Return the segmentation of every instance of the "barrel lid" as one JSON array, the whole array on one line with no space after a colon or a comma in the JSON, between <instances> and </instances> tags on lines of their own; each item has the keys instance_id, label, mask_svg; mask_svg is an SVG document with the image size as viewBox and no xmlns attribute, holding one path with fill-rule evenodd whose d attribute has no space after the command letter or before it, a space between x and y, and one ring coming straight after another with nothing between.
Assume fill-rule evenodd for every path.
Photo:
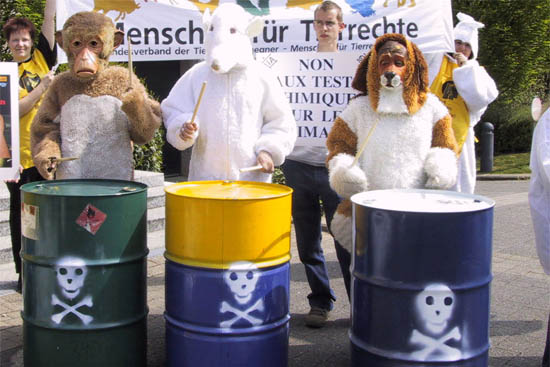
<instances>
[{"instance_id":1,"label":"barrel lid","mask_svg":"<svg viewBox=\"0 0 550 367\"><path fill-rule=\"evenodd\" d=\"M434 190L406 189L394 189L390 190L376 190L359 193L351 197L352 202L359 205L379 209L408 212L429 213L435 213L470 212L483 210L491 208L495 205L494 201L483 196L460 193L452 191Z\"/></svg>"},{"instance_id":2,"label":"barrel lid","mask_svg":"<svg viewBox=\"0 0 550 367\"><path fill-rule=\"evenodd\" d=\"M139 182L120 180L96 179L69 179L65 180L40 181L29 183L21 186L21 191L37 194L45 195L60 196L83 197L114 196L138 193L147 189L147 185Z\"/></svg>"},{"instance_id":3,"label":"barrel lid","mask_svg":"<svg viewBox=\"0 0 550 367\"><path fill-rule=\"evenodd\" d=\"M287 186L276 184L246 181L226 181L219 180L215 181L195 181L179 183L165 187L166 194L194 198L218 200L245 200L266 199L280 197L288 195L292 193L292 189Z\"/></svg>"}]
</instances>

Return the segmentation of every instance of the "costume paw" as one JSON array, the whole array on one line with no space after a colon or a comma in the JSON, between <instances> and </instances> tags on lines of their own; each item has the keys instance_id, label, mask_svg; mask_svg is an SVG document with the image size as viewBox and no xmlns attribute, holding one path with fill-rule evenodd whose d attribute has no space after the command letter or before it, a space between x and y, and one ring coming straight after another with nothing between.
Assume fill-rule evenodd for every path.
<instances>
[{"instance_id":1,"label":"costume paw","mask_svg":"<svg viewBox=\"0 0 550 367\"><path fill-rule=\"evenodd\" d=\"M135 89L130 89L129 91L122 95L121 99L122 103L121 109L128 115L136 115L139 108L142 108L145 103L145 97L142 91Z\"/></svg>"},{"instance_id":2,"label":"costume paw","mask_svg":"<svg viewBox=\"0 0 550 367\"><path fill-rule=\"evenodd\" d=\"M360 192L366 191L368 187L366 175L360 167L356 165L352 165L354 157L348 154L340 153L332 158L328 163L329 169L329 181L330 185L337 194L343 198L348 199L353 195Z\"/></svg>"},{"instance_id":3,"label":"costume paw","mask_svg":"<svg viewBox=\"0 0 550 367\"><path fill-rule=\"evenodd\" d=\"M54 169L51 169L51 164L50 159L42 159L35 157L34 160L35 165L40 174L44 179L49 180L53 180L54 178L55 170L55 166Z\"/></svg>"},{"instance_id":4,"label":"costume paw","mask_svg":"<svg viewBox=\"0 0 550 367\"><path fill-rule=\"evenodd\" d=\"M449 149L445 148L431 148L425 161L424 169L428 177L425 187L433 189L450 189L456 182L458 172L457 163L457 159L455 153Z\"/></svg>"},{"instance_id":5,"label":"costume paw","mask_svg":"<svg viewBox=\"0 0 550 367\"><path fill-rule=\"evenodd\" d=\"M336 212L332 220L331 225L331 231L335 240L339 242L341 246L351 253L352 249L352 217Z\"/></svg>"}]
</instances>

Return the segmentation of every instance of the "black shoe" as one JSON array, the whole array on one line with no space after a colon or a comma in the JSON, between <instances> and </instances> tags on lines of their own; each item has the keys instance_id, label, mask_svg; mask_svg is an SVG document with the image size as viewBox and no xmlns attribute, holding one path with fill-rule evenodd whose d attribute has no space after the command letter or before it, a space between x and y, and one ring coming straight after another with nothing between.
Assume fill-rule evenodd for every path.
<instances>
[{"instance_id":1,"label":"black shoe","mask_svg":"<svg viewBox=\"0 0 550 367\"><path fill-rule=\"evenodd\" d=\"M16 288L16 292L21 294L22 292L22 281L21 274L19 274Z\"/></svg>"},{"instance_id":2,"label":"black shoe","mask_svg":"<svg viewBox=\"0 0 550 367\"><path fill-rule=\"evenodd\" d=\"M309 312L305 318L305 322L306 326L313 328L322 328L327 323L328 317L330 311L322 308L316 307L312 307Z\"/></svg>"}]
</instances>

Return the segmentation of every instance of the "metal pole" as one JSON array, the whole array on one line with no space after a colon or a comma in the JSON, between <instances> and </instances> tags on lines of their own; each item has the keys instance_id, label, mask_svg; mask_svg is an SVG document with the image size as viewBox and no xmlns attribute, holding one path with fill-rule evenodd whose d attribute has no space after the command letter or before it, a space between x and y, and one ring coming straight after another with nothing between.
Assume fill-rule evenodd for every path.
<instances>
[{"instance_id":1,"label":"metal pole","mask_svg":"<svg viewBox=\"0 0 550 367\"><path fill-rule=\"evenodd\" d=\"M492 172L493 168L494 148L494 126L488 122L484 122L481 126L481 146L480 169L481 173L488 173Z\"/></svg>"}]
</instances>

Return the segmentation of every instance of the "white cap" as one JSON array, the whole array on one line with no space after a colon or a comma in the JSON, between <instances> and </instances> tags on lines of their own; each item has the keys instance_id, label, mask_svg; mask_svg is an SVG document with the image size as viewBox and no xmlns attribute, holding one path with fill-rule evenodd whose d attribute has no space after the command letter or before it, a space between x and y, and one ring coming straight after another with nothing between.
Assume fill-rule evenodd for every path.
<instances>
[{"instance_id":1,"label":"white cap","mask_svg":"<svg viewBox=\"0 0 550 367\"><path fill-rule=\"evenodd\" d=\"M460 22L454 27L454 39L469 43L471 47L472 51L472 59L476 59L478 55L478 29L484 27L484 24L476 21L470 16L466 14L460 12L456 15Z\"/></svg>"}]
</instances>

